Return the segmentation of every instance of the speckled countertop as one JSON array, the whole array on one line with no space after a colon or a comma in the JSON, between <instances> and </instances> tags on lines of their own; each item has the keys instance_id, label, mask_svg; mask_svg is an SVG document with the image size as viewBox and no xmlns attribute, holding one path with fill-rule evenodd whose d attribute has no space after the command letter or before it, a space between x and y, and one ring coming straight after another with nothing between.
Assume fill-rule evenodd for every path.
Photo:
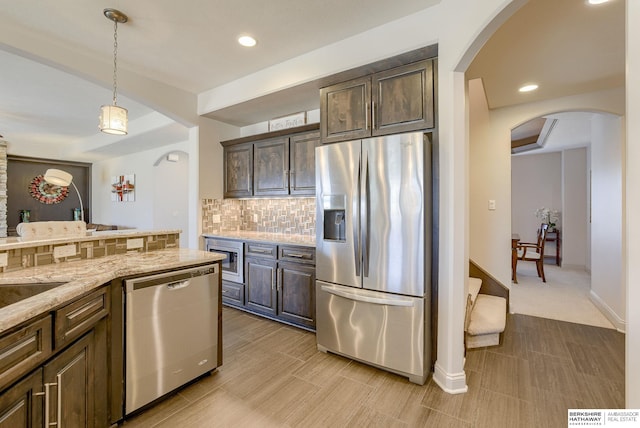
<instances>
[{"instance_id":1,"label":"speckled countertop","mask_svg":"<svg viewBox=\"0 0 640 428\"><path fill-rule=\"evenodd\" d=\"M149 273L160 270L175 269L221 260L225 257L216 253L180 248L172 248L154 251L130 253L47 265L8 272L0 273L0 290L2 284L65 282L65 284L10 305L0 308L0 333L27 320L100 286L116 278ZM154 234L163 233L154 230Z\"/></svg>"},{"instance_id":2,"label":"speckled countertop","mask_svg":"<svg viewBox=\"0 0 640 428\"><path fill-rule=\"evenodd\" d=\"M178 234L182 231L178 229L156 229L152 230L134 229L122 229L118 230L114 230L87 232L83 235L58 236L54 237L36 238L10 237L0 238L0 250L9 250L19 248L33 247L40 245L48 245L59 244L68 242L89 241L100 239L127 238L144 236L170 234Z\"/></svg>"},{"instance_id":3,"label":"speckled countertop","mask_svg":"<svg viewBox=\"0 0 640 428\"><path fill-rule=\"evenodd\" d=\"M315 236L277 233L273 233L250 231L224 231L220 232L203 234L204 237L221 238L248 241L269 242L281 244L287 244L311 247L315 247Z\"/></svg>"}]
</instances>

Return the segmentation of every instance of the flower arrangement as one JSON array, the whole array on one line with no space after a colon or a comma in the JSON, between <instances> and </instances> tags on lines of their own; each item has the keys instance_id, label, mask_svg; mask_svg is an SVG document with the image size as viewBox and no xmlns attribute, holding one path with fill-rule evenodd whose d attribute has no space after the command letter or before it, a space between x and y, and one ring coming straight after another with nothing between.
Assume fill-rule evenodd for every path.
<instances>
[{"instance_id":1,"label":"flower arrangement","mask_svg":"<svg viewBox=\"0 0 640 428\"><path fill-rule=\"evenodd\" d=\"M535 212L536 217L544 223L549 224L549 229L553 230L559 220L560 213L558 210L541 207L543 208L538 208Z\"/></svg>"}]
</instances>

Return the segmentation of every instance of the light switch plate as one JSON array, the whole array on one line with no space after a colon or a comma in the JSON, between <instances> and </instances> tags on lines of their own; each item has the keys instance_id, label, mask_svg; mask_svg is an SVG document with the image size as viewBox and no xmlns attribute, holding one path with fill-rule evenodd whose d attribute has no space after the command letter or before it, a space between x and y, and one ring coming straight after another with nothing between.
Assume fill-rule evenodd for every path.
<instances>
[{"instance_id":1,"label":"light switch plate","mask_svg":"<svg viewBox=\"0 0 640 428\"><path fill-rule=\"evenodd\" d=\"M215 223L219 223L221 222L221 218L220 214L216 214L212 215L212 221Z\"/></svg>"},{"instance_id":2,"label":"light switch plate","mask_svg":"<svg viewBox=\"0 0 640 428\"><path fill-rule=\"evenodd\" d=\"M491 210L495 210L496 208L496 201L494 200L489 200L488 203L488 209Z\"/></svg>"},{"instance_id":3,"label":"light switch plate","mask_svg":"<svg viewBox=\"0 0 640 428\"><path fill-rule=\"evenodd\" d=\"M67 245L66 245L54 247L53 252L53 257L56 258L68 257L75 256L76 254L76 248L75 244L69 244Z\"/></svg>"}]
</instances>

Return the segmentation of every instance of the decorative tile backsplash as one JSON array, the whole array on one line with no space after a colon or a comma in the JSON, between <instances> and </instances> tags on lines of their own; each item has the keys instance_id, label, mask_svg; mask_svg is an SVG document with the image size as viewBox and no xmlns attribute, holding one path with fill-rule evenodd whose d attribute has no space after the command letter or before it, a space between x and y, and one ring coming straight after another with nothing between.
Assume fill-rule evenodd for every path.
<instances>
[{"instance_id":1,"label":"decorative tile backsplash","mask_svg":"<svg viewBox=\"0 0 640 428\"><path fill-rule=\"evenodd\" d=\"M203 233L214 233L224 231L250 231L291 234L307 235L311 236L315 235L315 198L255 199L203 199L202 204Z\"/></svg>"},{"instance_id":2,"label":"decorative tile backsplash","mask_svg":"<svg viewBox=\"0 0 640 428\"><path fill-rule=\"evenodd\" d=\"M178 248L180 236L177 232L167 234L154 234L137 238L106 238L84 239L76 241L71 240L62 244L47 244L7 250L0 253L1 259L6 260L0 267L0 272L4 272L66 261L97 258L111 255L128 253L133 251L138 252L146 252L168 248ZM72 247L72 254L66 255L58 251L62 247ZM132 246L132 240L136 245Z\"/></svg>"}]
</instances>

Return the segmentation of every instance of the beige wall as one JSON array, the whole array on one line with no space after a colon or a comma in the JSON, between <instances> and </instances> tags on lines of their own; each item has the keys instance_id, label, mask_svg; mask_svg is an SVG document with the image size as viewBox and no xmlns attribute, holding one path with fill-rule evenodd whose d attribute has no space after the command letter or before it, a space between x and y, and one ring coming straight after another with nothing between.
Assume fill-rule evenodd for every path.
<instances>
[{"instance_id":1,"label":"beige wall","mask_svg":"<svg viewBox=\"0 0 640 428\"><path fill-rule=\"evenodd\" d=\"M511 193L512 197L511 212L512 231L519 234L523 242L535 242L541 222L535 215L535 210L542 207L562 211L562 189L563 177L561 152L552 152L552 153L517 155L511 156ZM560 223L556 225L561 231L564 227L564 213L561 213ZM547 249L546 254L551 253Z\"/></svg>"},{"instance_id":2,"label":"beige wall","mask_svg":"<svg viewBox=\"0 0 640 428\"><path fill-rule=\"evenodd\" d=\"M563 151L562 156L563 181L562 190L562 210L563 214L562 231L562 266L567 267L575 267L587 269L590 265L587 261L590 254L589 250L590 246L589 224L588 189L589 170L587 160L587 148L579 148Z\"/></svg>"}]
</instances>

